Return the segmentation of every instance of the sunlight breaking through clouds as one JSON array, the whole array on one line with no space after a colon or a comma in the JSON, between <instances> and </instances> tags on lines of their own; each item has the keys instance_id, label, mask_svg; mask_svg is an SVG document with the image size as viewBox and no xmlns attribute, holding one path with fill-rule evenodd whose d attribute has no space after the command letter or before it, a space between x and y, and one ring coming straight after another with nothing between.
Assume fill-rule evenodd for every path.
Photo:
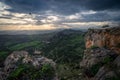
<instances>
[{"instance_id":1,"label":"sunlight breaking through clouds","mask_svg":"<svg viewBox=\"0 0 120 80\"><path fill-rule=\"evenodd\" d=\"M120 21L120 9L118 5L120 2L120 1L117 0L113 1L112 0L108 1L109 0L101 1L100 3L99 0L95 0L95 2L91 2L91 0L84 1L80 0L74 0L76 1L70 0L59 0L61 1L55 0L50 0L46 2L45 0L30 0L32 1L26 0L13 1L7 0L3 0L1 1L0 2L0 30L4 28L2 27L8 28L6 26L12 25L16 26L16 30L17 28L17 26L32 25L43 27L41 25L53 24L56 28L61 26L61 28L65 28L66 25L68 29L69 28L76 28L76 26L80 28L80 27L84 28L82 27L86 28L86 26L93 27L93 26L95 27L106 24L111 24L116 22L118 25ZM99 4L97 5L92 5L96 3L97 2L99 2ZM114 7L112 7L108 6L110 5ZM108 4L108 2L110 2L112 2ZM77 24L75 23L79 23L79 25ZM114 4L111 3L114 2ZM103 4L104 2L105 4L105 5ZM31 5L32 3L32 7ZM105 23L106 22L108 23Z\"/></svg>"}]
</instances>

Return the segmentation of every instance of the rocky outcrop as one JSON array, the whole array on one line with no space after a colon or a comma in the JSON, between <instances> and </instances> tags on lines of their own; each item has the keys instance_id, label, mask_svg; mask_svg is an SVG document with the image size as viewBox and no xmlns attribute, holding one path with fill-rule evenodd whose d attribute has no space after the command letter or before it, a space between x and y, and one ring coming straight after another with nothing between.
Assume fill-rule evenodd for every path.
<instances>
[{"instance_id":1,"label":"rocky outcrop","mask_svg":"<svg viewBox=\"0 0 120 80\"><path fill-rule=\"evenodd\" d=\"M108 48L115 51L115 52L120 54L120 27L114 27L112 28L108 28L94 29L89 29L86 35L86 39L85 37L86 41L86 48L91 48L92 46L96 46L102 48L103 47Z\"/></svg>"},{"instance_id":2,"label":"rocky outcrop","mask_svg":"<svg viewBox=\"0 0 120 80\"><path fill-rule=\"evenodd\" d=\"M120 65L119 60L120 62L120 55L119 57L120 53L120 28L118 27L113 27L115 28L99 29L90 29L86 35L85 40L86 38L86 50L85 50L83 59L80 64L80 66L83 70L83 79L81 80L120 80Z\"/></svg>"},{"instance_id":3,"label":"rocky outcrop","mask_svg":"<svg viewBox=\"0 0 120 80\"><path fill-rule=\"evenodd\" d=\"M120 56L118 56L114 61L106 65L105 65L99 69L99 70L95 76L94 76L93 80L119 80L120 78L120 65L119 60L120 62Z\"/></svg>"},{"instance_id":4,"label":"rocky outcrop","mask_svg":"<svg viewBox=\"0 0 120 80\"><path fill-rule=\"evenodd\" d=\"M118 55L114 52L110 50L103 48L97 48L95 49L89 49L85 50L83 59L81 63L81 68L83 65L84 68L88 68L92 67L92 66L97 64L100 63L102 65L108 62L107 61L107 59L109 63L109 61L113 61Z\"/></svg>"},{"instance_id":5,"label":"rocky outcrop","mask_svg":"<svg viewBox=\"0 0 120 80\"><path fill-rule=\"evenodd\" d=\"M52 68L50 70L52 69L53 73L52 71L53 74L50 74L50 76L52 78L46 78L49 77L49 74L48 76L44 76L43 74L42 78L38 78L36 79L35 77L35 80L51 80L49 79L54 80L58 80L57 77L55 70L56 72L56 64L51 60L46 58L39 55L35 56L29 54L28 52L24 51L16 51L14 52L8 56L4 63L5 66L4 67L0 73L0 80L8 80L10 79L6 79L12 74L14 74L12 73L16 71L15 70L19 68L19 66L23 65L27 65L32 66L33 69L33 66L35 70L32 71L38 70L40 72L44 72L46 71L41 71L45 69L46 70L50 68L48 67ZM19 80L25 80L23 79L28 80L33 80L31 79L30 79L28 75L24 76L21 76L21 79ZM49 66L43 66L45 65L51 65ZM30 72L26 73L26 74L30 74L28 73ZM24 68L23 66L22 69ZM46 74L48 73L43 73ZM17 80L19 79L14 79ZM21 71L21 68L20 69Z\"/></svg>"},{"instance_id":6,"label":"rocky outcrop","mask_svg":"<svg viewBox=\"0 0 120 80\"><path fill-rule=\"evenodd\" d=\"M84 56L82 62L81 61L80 65L83 70L83 75L85 76L83 80L106 80L106 78L115 77L115 78L119 77L116 73L120 74L120 72L115 70L120 70L119 63L120 56L119 58L118 56L114 51L103 48L98 48L96 49L89 49L85 50ZM114 80L113 78L112 80Z\"/></svg>"}]
</instances>

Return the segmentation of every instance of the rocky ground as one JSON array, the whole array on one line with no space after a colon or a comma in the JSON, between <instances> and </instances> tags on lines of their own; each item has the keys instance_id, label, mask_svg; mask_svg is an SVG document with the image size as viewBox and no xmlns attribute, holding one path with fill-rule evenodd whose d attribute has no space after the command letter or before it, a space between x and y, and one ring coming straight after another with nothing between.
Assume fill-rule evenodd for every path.
<instances>
[{"instance_id":1,"label":"rocky ground","mask_svg":"<svg viewBox=\"0 0 120 80\"><path fill-rule=\"evenodd\" d=\"M39 55L31 55L27 52L25 51L16 51L12 53L6 58L6 59L4 63L4 68L1 69L0 76L0 80L57 80L57 75L55 71L56 71L56 64L51 60L46 58Z\"/></svg>"}]
</instances>

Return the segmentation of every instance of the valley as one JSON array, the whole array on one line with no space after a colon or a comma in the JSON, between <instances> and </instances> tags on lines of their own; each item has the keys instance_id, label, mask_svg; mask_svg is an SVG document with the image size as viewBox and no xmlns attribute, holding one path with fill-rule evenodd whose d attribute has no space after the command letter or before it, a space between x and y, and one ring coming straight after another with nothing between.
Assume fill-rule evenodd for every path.
<instances>
[{"instance_id":1,"label":"valley","mask_svg":"<svg viewBox=\"0 0 120 80\"><path fill-rule=\"evenodd\" d=\"M58 77L62 79L61 80L71 79L75 79L79 78L79 73L81 72L79 66L79 61L82 60L83 53L85 48L85 44L84 39L85 32L78 30L69 30L70 29L66 30L60 31L59 32L43 34L25 35L0 35L1 39L0 40L0 60L1 64L0 65L2 68L4 65L4 61L7 56L14 51L25 51L29 52L30 55L34 55L35 50L36 51L40 51L41 52L40 55L41 55L53 60L53 61L57 63L57 69Z\"/></svg>"}]
</instances>

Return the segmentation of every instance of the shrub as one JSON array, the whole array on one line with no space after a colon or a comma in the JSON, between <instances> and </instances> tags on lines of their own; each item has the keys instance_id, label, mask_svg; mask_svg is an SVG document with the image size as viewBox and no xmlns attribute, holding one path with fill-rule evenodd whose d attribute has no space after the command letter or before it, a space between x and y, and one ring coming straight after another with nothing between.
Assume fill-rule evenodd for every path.
<instances>
[{"instance_id":1,"label":"shrub","mask_svg":"<svg viewBox=\"0 0 120 80\"><path fill-rule=\"evenodd\" d=\"M54 76L53 73L54 75L54 70L52 66L49 64L45 64L44 66L43 64L41 71L43 76L53 77Z\"/></svg>"},{"instance_id":2,"label":"shrub","mask_svg":"<svg viewBox=\"0 0 120 80\"><path fill-rule=\"evenodd\" d=\"M43 65L41 68L42 69L38 69L31 65L26 64L22 64L20 65L19 65L17 69L16 69L12 72L11 73L8 77L7 80L38 80L39 78L39 80L43 79L48 80L52 80L52 79L54 75L54 70L52 66L48 64Z\"/></svg>"},{"instance_id":3,"label":"shrub","mask_svg":"<svg viewBox=\"0 0 120 80\"><path fill-rule=\"evenodd\" d=\"M8 52L4 51L0 51L0 67L3 67L4 61L7 57L9 54Z\"/></svg>"},{"instance_id":4,"label":"shrub","mask_svg":"<svg viewBox=\"0 0 120 80\"><path fill-rule=\"evenodd\" d=\"M120 80L120 77L108 77L110 78L105 78L105 80Z\"/></svg>"},{"instance_id":5,"label":"shrub","mask_svg":"<svg viewBox=\"0 0 120 80\"><path fill-rule=\"evenodd\" d=\"M102 66L102 65L103 64L99 63L94 65L89 69L90 74L94 76Z\"/></svg>"},{"instance_id":6,"label":"shrub","mask_svg":"<svg viewBox=\"0 0 120 80\"><path fill-rule=\"evenodd\" d=\"M100 47L94 45L93 46L92 45L90 49L96 49Z\"/></svg>"},{"instance_id":7,"label":"shrub","mask_svg":"<svg viewBox=\"0 0 120 80\"><path fill-rule=\"evenodd\" d=\"M108 55L105 59L104 57L103 63L106 64L114 60L113 59L113 58L109 56Z\"/></svg>"}]
</instances>

